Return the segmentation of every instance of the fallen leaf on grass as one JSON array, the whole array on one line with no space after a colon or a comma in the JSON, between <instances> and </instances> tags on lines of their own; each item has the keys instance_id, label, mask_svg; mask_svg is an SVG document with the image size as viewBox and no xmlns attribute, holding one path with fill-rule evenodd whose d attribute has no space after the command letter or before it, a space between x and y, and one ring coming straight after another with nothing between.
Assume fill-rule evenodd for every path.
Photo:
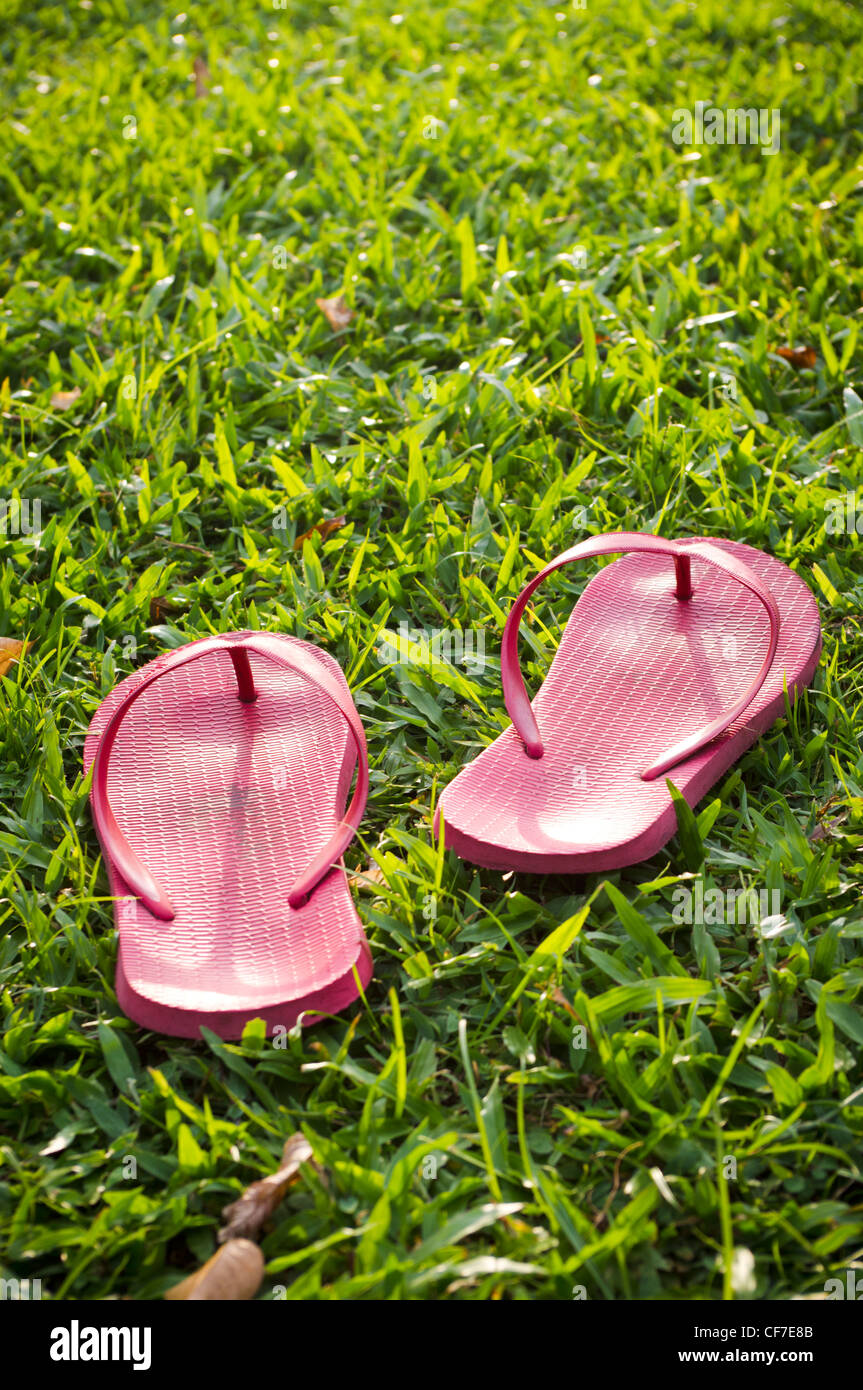
<instances>
[{"instance_id":1,"label":"fallen leaf on grass","mask_svg":"<svg viewBox=\"0 0 863 1390\"><path fill-rule=\"evenodd\" d=\"M162 623L172 615L182 610L182 606L167 596L161 595L153 595L149 603L149 617L151 625L156 625Z\"/></svg>"},{"instance_id":2,"label":"fallen leaf on grass","mask_svg":"<svg viewBox=\"0 0 863 1390\"><path fill-rule=\"evenodd\" d=\"M6 675L13 661L19 660L26 650L27 644L19 640L6 637L0 637L0 677Z\"/></svg>"},{"instance_id":3,"label":"fallen leaf on grass","mask_svg":"<svg viewBox=\"0 0 863 1390\"><path fill-rule=\"evenodd\" d=\"M566 998L561 989L557 986L552 993L553 1000L558 1003L574 1018L578 1017L575 1010Z\"/></svg>"},{"instance_id":4,"label":"fallen leaf on grass","mask_svg":"<svg viewBox=\"0 0 863 1390\"><path fill-rule=\"evenodd\" d=\"M52 408L63 411L71 408L81 395L81 391L79 387L75 387L68 391L58 391L54 393L51 398L51 404Z\"/></svg>"},{"instance_id":5,"label":"fallen leaf on grass","mask_svg":"<svg viewBox=\"0 0 863 1390\"><path fill-rule=\"evenodd\" d=\"M842 825L846 818L845 815L823 820L817 824L809 837L811 843L832 839L842 834Z\"/></svg>"},{"instance_id":6,"label":"fallen leaf on grass","mask_svg":"<svg viewBox=\"0 0 863 1390\"><path fill-rule=\"evenodd\" d=\"M353 317L353 312L347 304L343 296L338 296L330 299L316 299L316 305L324 314L334 331L341 331L349 325Z\"/></svg>"},{"instance_id":7,"label":"fallen leaf on grass","mask_svg":"<svg viewBox=\"0 0 863 1390\"><path fill-rule=\"evenodd\" d=\"M780 347L775 350L777 355L781 357L797 369L814 368L816 364L816 353L813 347L804 345L793 348Z\"/></svg>"},{"instance_id":8,"label":"fallen leaf on grass","mask_svg":"<svg viewBox=\"0 0 863 1390\"><path fill-rule=\"evenodd\" d=\"M164 1296L168 1301L235 1301L250 1300L258 1290L263 1279L265 1264L261 1250L254 1242L244 1239L234 1239L227 1242L196 1272L170 1289Z\"/></svg>"},{"instance_id":9,"label":"fallen leaf on grass","mask_svg":"<svg viewBox=\"0 0 863 1390\"><path fill-rule=\"evenodd\" d=\"M349 883L356 886L359 891L375 892L377 885L386 885L387 881L379 866L372 861L367 868L353 873L349 877Z\"/></svg>"},{"instance_id":10,"label":"fallen leaf on grass","mask_svg":"<svg viewBox=\"0 0 863 1390\"><path fill-rule=\"evenodd\" d=\"M331 534L345 525L348 518L344 516L322 520L314 525L310 529L298 536L294 542L293 549L298 550L302 549L303 543L317 533L325 540Z\"/></svg>"},{"instance_id":11,"label":"fallen leaf on grass","mask_svg":"<svg viewBox=\"0 0 863 1390\"><path fill-rule=\"evenodd\" d=\"M280 1168L277 1172L251 1184L235 1202L225 1207L222 1213L228 1222L219 1232L218 1239L224 1241L239 1237L253 1236L268 1219L282 1200L288 1187L294 1180L301 1166L312 1158L312 1148L302 1133L297 1132L288 1139L284 1147Z\"/></svg>"},{"instance_id":12,"label":"fallen leaf on grass","mask_svg":"<svg viewBox=\"0 0 863 1390\"><path fill-rule=\"evenodd\" d=\"M210 76L209 70L205 61L201 57L196 56L193 63L193 68L195 80L195 95L198 99L202 98L208 94L208 89L207 82Z\"/></svg>"}]
</instances>

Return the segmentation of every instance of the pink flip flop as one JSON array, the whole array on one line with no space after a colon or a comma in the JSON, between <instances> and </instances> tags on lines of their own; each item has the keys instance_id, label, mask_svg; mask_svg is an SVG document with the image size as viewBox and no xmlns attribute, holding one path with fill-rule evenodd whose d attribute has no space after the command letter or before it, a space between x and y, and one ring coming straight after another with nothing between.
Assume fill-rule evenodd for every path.
<instances>
[{"instance_id":1,"label":"pink flip flop","mask_svg":"<svg viewBox=\"0 0 863 1390\"><path fill-rule=\"evenodd\" d=\"M648 534L617 532L583 541L554 559L527 585L512 608L504 630L501 661L504 698L512 724L452 781L441 797L435 820L445 826L445 844L466 860L488 867L543 872L584 873L635 864L655 854L676 832L676 813L664 778L669 777L691 807L783 712L785 687L791 702L813 677L822 644L817 604L803 580L777 559L742 543L694 539L672 541ZM529 599L547 576L573 560L632 551L593 576L576 604L546 678L533 702L529 701L518 660L518 626Z\"/></svg>"},{"instance_id":2,"label":"pink flip flop","mask_svg":"<svg viewBox=\"0 0 863 1390\"><path fill-rule=\"evenodd\" d=\"M301 1013L334 1013L354 1000L373 972L369 948L340 861L360 822L368 793L368 763L363 728L342 671L331 656L310 644L288 636L246 631L205 638L162 655L119 683L98 709L89 727L84 754L85 771L93 768L91 806L114 896L119 939L116 985L120 1006L135 1022L161 1033L197 1039L202 1023L225 1039L238 1038L249 1019L262 1016L268 1028L293 1026ZM358 781L348 811L344 811L356 762Z\"/></svg>"}]
</instances>

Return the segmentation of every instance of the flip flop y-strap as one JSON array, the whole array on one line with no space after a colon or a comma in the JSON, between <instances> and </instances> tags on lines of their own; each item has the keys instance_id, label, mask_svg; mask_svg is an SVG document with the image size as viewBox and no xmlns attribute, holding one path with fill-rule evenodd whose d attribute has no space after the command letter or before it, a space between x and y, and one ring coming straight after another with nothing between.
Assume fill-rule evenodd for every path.
<instances>
[{"instance_id":1,"label":"flip flop y-strap","mask_svg":"<svg viewBox=\"0 0 863 1390\"><path fill-rule=\"evenodd\" d=\"M212 654L223 652L229 654L237 680L239 700L250 704L257 699L249 658L250 652L302 677L326 694L344 716L356 746L358 758L356 785L350 805L332 836L291 888L286 898L291 909L303 906L317 886L339 860L353 838L362 818L369 787L369 767L363 727L353 701L329 672L303 649L280 642L278 653L264 640L239 635L204 639L189 649L180 649L168 656L163 665L132 690L117 708L102 733L93 763L92 812L103 846L124 881L156 918L170 922L176 914L169 898L129 844L115 818L106 792L110 754L123 718L147 688L164 675Z\"/></svg>"},{"instance_id":2,"label":"flip flop y-strap","mask_svg":"<svg viewBox=\"0 0 863 1390\"><path fill-rule=\"evenodd\" d=\"M674 560L676 580L675 596L683 602L693 597L690 560L693 556L710 564L738 580L762 602L769 616L770 632L768 651L755 679L729 709L699 731L676 744L640 774L643 781L652 781L712 741L737 719L750 704L762 686L773 662L780 632L780 612L770 588L740 559L707 542L679 543L650 534L617 532L590 538L568 549L545 566L527 585L517 599L507 619L502 640L501 662L503 691L507 711L529 757L542 758L544 748L518 659L518 634L520 621L528 602L541 583L551 574L570 562L606 554L633 552L666 555Z\"/></svg>"}]
</instances>

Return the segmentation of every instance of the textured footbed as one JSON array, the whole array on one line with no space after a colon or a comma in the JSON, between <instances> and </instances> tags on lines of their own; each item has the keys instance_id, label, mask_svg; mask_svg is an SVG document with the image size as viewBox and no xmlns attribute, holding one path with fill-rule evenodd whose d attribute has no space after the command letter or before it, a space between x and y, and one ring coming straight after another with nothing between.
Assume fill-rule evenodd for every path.
<instances>
[{"instance_id":1,"label":"textured footbed","mask_svg":"<svg viewBox=\"0 0 863 1390\"><path fill-rule=\"evenodd\" d=\"M354 999L371 976L371 955L341 865L335 867L300 909L288 908L287 892L335 830L344 812L357 755L345 719L331 701L308 681L252 652L248 653L258 698L252 705L240 702L230 657L222 651L164 675L126 713L110 757L107 794L118 823L134 851L169 895L177 916L171 922L158 921L131 892L105 853L120 939L117 974L118 1000L132 1019L162 1031L196 1038L201 1022L228 1038L239 1036L247 1019L261 1015L271 1025L291 1026L305 1008L332 1012ZM90 769L102 731L122 698L172 655L166 653L117 685L92 720L85 744L84 769ZM338 664L319 648L282 635L277 639L306 649L349 690Z\"/></svg>"},{"instance_id":2,"label":"textured footbed","mask_svg":"<svg viewBox=\"0 0 863 1390\"><path fill-rule=\"evenodd\" d=\"M717 717L755 679L768 647L769 623L763 604L738 581L695 557L691 559L694 596L685 602L674 597L674 567L667 557L638 554L620 558L593 575L575 606L544 683L532 703L545 749L542 759L530 759L512 725L459 774L443 793L436 818L445 822L445 844L466 859L489 868L586 873L640 862L660 849L676 832L676 815L664 776L647 783L639 776L658 756ZM741 717L707 747L665 773L692 806L784 711L784 682L791 698L812 680L822 643L817 605L805 583L779 560L745 544L711 539L711 543L738 557L771 587L782 617L778 646L764 685Z\"/></svg>"}]
</instances>

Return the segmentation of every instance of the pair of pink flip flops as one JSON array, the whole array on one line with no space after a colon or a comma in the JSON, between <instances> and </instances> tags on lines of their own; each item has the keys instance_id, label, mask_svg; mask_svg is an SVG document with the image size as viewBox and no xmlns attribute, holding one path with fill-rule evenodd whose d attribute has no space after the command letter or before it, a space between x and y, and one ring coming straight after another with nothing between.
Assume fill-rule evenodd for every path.
<instances>
[{"instance_id":1,"label":"pair of pink flip flops","mask_svg":"<svg viewBox=\"0 0 863 1390\"><path fill-rule=\"evenodd\" d=\"M360 823L370 784L363 726L339 665L324 651L290 636L236 631L163 654L117 685L94 715L85 744L85 770L93 769L91 805L108 868L119 929L117 1000L132 1020L161 1033L197 1038L203 1024L224 1038L238 1038L249 1019L262 1016L270 1030L336 1012L358 997L373 973L370 952L341 860ZM579 874L633 864L656 853L676 831L676 816L666 776L693 806L813 678L821 646L818 608L805 583L782 562L744 544L620 532L589 539L556 558L527 585L510 612L502 642L502 691L513 724L458 775L440 799L435 822L458 855L490 868ZM531 703L518 663L518 627L528 601L544 578L572 560L631 551L593 576L576 604L544 684Z\"/></svg>"}]
</instances>

